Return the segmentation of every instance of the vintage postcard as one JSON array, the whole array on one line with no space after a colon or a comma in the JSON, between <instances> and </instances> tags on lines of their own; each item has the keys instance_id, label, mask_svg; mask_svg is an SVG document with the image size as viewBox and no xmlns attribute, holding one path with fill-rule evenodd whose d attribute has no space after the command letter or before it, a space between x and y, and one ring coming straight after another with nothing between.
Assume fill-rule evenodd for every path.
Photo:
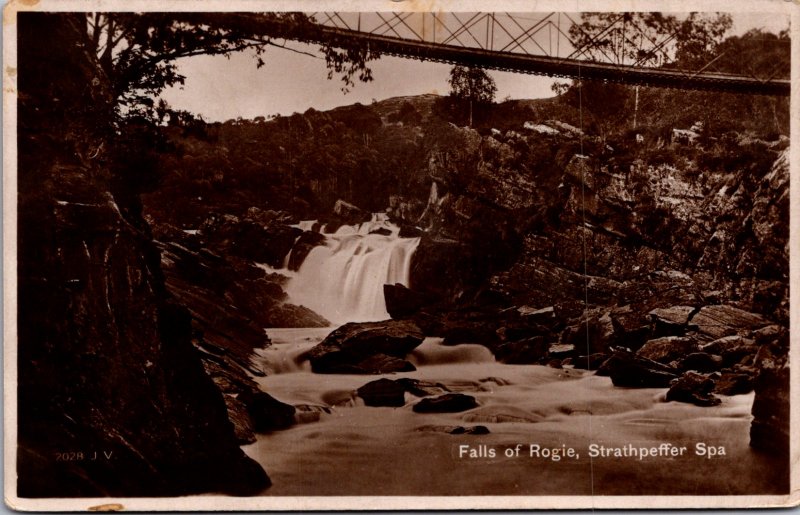
<instances>
[{"instance_id":1,"label":"vintage postcard","mask_svg":"<svg viewBox=\"0 0 800 515\"><path fill-rule=\"evenodd\" d=\"M698 4L680 1L606 2L347 1L12 0L3 17L4 425L5 500L10 508L27 511L145 511L787 507L800 503L798 434L797 304L789 293L797 280L798 72L800 8L795 2L761 1Z\"/></svg>"}]
</instances>

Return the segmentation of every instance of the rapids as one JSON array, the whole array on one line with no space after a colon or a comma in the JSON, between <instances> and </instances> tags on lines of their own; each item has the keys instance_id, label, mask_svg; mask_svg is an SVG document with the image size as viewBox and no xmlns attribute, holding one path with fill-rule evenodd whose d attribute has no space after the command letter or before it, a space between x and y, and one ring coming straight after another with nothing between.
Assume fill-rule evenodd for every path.
<instances>
[{"instance_id":1,"label":"rapids","mask_svg":"<svg viewBox=\"0 0 800 515\"><path fill-rule=\"evenodd\" d=\"M485 348L477 345L443 346L439 338L428 338L409 356L417 371L377 376L312 373L301 355L322 340L330 329L268 329L274 345L258 352L254 359L269 375L256 379L263 390L284 402L298 406L297 424L290 429L257 436L257 442L242 448L268 471L274 484L264 495L628 495L679 494L690 495L766 493L781 488L769 458L754 452L747 443L753 394L724 398L720 406L705 408L663 400L665 389L630 389L613 387L610 380L584 371L498 363ZM404 407L367 407L355 392L360 387L379 378L396 379L405 377L426 381L475 397L480 407L461 413L415 413L411 408L420 399L407 392ZM688 447L684 456L642 459L588 456L589 445L651 447L663 443ZM527 454L531 443L550 448L573 447L580 459L532 458ZM726 455L710 459L694 454L698 442L725 447ZM496 449L495 458L459 456L462 447ZM454 427L486 426L490 434L449 434ZM520 457L505 457L505 451L521 445Z\"/></svg>"},{"instance_id":2,"label":"rapids","mask_svg":"<svg viewBox=\"0 0 800 515\"><path fill-rule=\"evenodd\" d=\"M280 401L296 406L296 425L286 430L258 435L255 443L242 448L267 470L274 484L264 495L326 496L370 495L694 495L768 493L785 489L770 459L754 451L747 445L753 394L723 398L720 406L704 407L664 401L666 389L616 389L608 378L569 368L558 369L535 365L509 365L497 362L485 347L471 344L444 346L440 338L428 338L407 357L417 371L375 376L312 373L304 354L324 339L332 329L266 329L273 345L257 351L253 359L268 375L254 378L262 389ZM408 283L410 260L420 240L399 238L397 228L378 215L372 221L356 227L344 226L326 237L326 245L313 248L297 273L287 272L290 301L309 307L336 323L389 319L383 299L383 283ZM421 399L407 392L403 407L367 407L355 390L379 378L410 378L426 382L434 389L473 395L479 406L461 413L415 413L412 408ZM687 448L681 456L640 459L589 456L590 446L651 448L664 444ZM573 449L578 458L547 459L528 455L532 445L550 449ZM697 443L725 448L725 455L710 458L695 453ZM464 434L464 427L485 426L484 434ZM519 447L520 455L506 455ZM313 228L312 221L301 226Z\"/></svg>"}]
</instances>

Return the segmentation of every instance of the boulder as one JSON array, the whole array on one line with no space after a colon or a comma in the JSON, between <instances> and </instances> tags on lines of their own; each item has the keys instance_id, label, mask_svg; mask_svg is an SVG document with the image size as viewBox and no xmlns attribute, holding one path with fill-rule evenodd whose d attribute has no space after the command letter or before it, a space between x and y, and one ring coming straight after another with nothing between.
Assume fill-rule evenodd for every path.
<instances>
[{"instance_id":1,"label":"boulder","mask_svg":"<svg viewBox=\"0 0 800 515\"><path fill-rule=\"evenodd\" d=\"M466 411L477 407L478 404L474 397L468 395L456 393L449 393L433 398L425 398L413 406L413 411L419 413L450 413Z\"/></svg>"},{"instance_id":2,"label":"boulder","mask_svg":"<svg viewBox=\"0 0 800 515\"><path fill-rule=\"evenodd\" d=\"M330 414L331 410L329 407L320 405L300 404L294 406L296 410L294 420L295 424L301 424L317 422L320 420L323 414Z\"/></svg>"},{"instance_id":3,"label":"boulder","mask_svg":"<svg viewBox=\"0 0 800 515\"><path fill-rule=\"evenodd\" d=\"M247 391L239 394L238 398L246 407L252 421L255 432L266 432L288 428L294 424L295 407L279 401L265 392L259 391Z\"/></svg>"},{"instance_id":4,"label":"boulder","mask_svg":"<svg viewBox=\"0 0 800 515\"><path fill-rule=\"evenodd\" d=\"M554 306L550 306L538 309L528 306L522 306L517 309L523 320L535 323L549 328L557 322Z\"/></svg>"},{"instance_id":5,"label":"boulder","mask_svg":"<svg viewBox=\"0 0 800 515\"><path fill-rule=\"evenodd\" d=\"M383 378L370 382L357 389L357 393L364 401L367 406L382 406L399 407L405 404L405 389L403 385L395 381Z\"/></svg>"},{"instance_id":6,"label":"boulder","mask_svg":"<svg viewBox=\"0 0 800 515\"><path fill-rule=\"evenodd\" d=\"M574 345L570 344L560 344L556 343L554 344L550 344L548 350L548 356L553 359L562 360L566 358L574 355L575 349Z\"/></svg>"},{"instance_id":7,"label":"boulder","mask_svg":"<svg viewBox=\"0 0 800 515\"><path fill-rule=\"evenodd\" d=\"M684 335L690 317L696 308L692 306L673 306L666 308L657 308L649 312L652 321L654 333L657 336Z\"/></svg>"},{"instance_id":8,"label":"boulder","mask_svg":"<svg viewBox=\"0 0 800 515\"><path fill-rule=\"evenodd\" d=\"M424 231L418 227L405 223L400 224L400 229L398 235L401 238L413 238L422 236Z\"/></svg>"},{"instance_id":9,"label":"boulder","mask_svg":"<svg viewBox=\"0 0 800 515\"><path fill-rule=\"evenodd\" d=\"M788 337L786 328L775 324L772 324L757 330L753 331L752 336L755 340L755 344L760 346L766 344L772 343L774 341L779 341Z\"/></svg>"},{"instance_id":10,"label":"boulder","mask_svg":"<svg viewBox=\"0 0 800 515\"><path fill-rule=\"evenodd\" d=\"M413 364L403 359L381 353L372 355L361 361L354 364L344 363L332 366L323 370L314 370L319 373L355 374L362 375L369 374L373 375L415 371L416 369Z\"/></svg>"},{"instance_id":11,"label":"boulder","mask_svg":"<svg viewBox=\"0 0 800 515\"><path fill-rule=\"evenodd\" d=\"M723 360L721 356L704 352L694 352L677 361L677 368L684 371L693 370L699 372L712 372L718 370L723 367Z\"/></svg>"},{"instance_id":12,"label":"boulder","mask_svg":"<svg viewBox=\"0 0 800 515\"><path fill-rule=\"evenodd\" d=\"M340 199L336 201L333 210L334 214L342 220L344 224L350 225L354 225L369 221L371 215L357 206Z\"/></svg>"},{"instance_id":13,"label":"boulder","mask_svg":"<svg viewBox=\"0 0 800 515\"><path fill-rule=\"evenodd\" d=\"M335 373L348 366L359 366L369 358L379 354L395 358L401 359L422 343L424 336L421 330L413 322L389 320L380 322L348 323L340 327L331 333L319 344L306 353L314 372Z\"/></svg>"},{"instance_id":14,"label":"boulder","mask_svg":"<svg viewBox=\"0 0 800 515\"><path fill-rule=\"evenodd\" d=\"M408 317L416 313L421 309L434 303L435 299L429 295L412 290L399 283L393 285L389 284L384 284L384 295L387 311L392 318L396 319L400 319Z\"/></svg>"},{"instance_id":15,"label":"boulder","mask_svg":"<svg viewBox=\"0 0 800 515\"><path fill-rule=\"evenodd\" d=\"M615 333L615 339L618 346L624 347L633 350L638 350L646 341L652 337L651 324L648 322L647 317L639 305L633 306L628 304L621 307L617 307L612 310L610 315Z\"/></svg>"},{"instance_id":16,"label":"boulder","mask_svg":"<svg viewBox=\"0 0 800 515\"><path fill-rule=\"evenodd\" d=\"M674 361L682 358L698 350L698 344L694 339L686 337L672 336L668 336L647 341L636 353L637 356L656 361L661 363L668 364Z\"/></svg>"},{"instance_id":17,"label":"boulder","mask_svg":"<svg viewBox=\"0 0 800 515\"><path fill-rule=\"evenodd\" d=\"M496 317L500 318L506 315L511 315L511 318L503 318L500 322L500 326L495 331L498 338L504 342L524 340L549 334L550 332L547 328L536 323L532 320L521 320L515 316L514 312L507 312L502 314L498 313Z\"/></svg>"},{"instance_id":18,"label":"boulder","mask_svg":"<svg viewBox=\"0 0 800 515\"><path fill-rule=\"evenodd\" d=\"M734 373L722 373L716 381L713 392L716 394L730 396L750 393L754 387L753 377L748 374Z\"/></svg>"},{"instance_id":19,"label":"boulder","mask_svg":"<svg viewBox=\"0 0 800 515\"><path fill-rule=\"evenodd\" d=\"M432 395L440 395L444 393L448 393L449 389L442 384L408 378L401 378L396 380L397 383L403 386L406 391L418 397L426 397Z\"/></svg>"},{"instance_id":20,"label":"boulder","mask_svg":"<svg viewBox=\"0 0 800 515\"><path fill-rule=\"evenodd\" d=\"M567 326L561 334L560 343L565 344L572 344L578 352L604 353L617 343L615 330L610 313L598 313L587 317L578 323Z\"/></svg>"},{"instance_id":21,"label":"boulder","mask_svg":"<svg viewBox=\"0 0 800 515\"><path fill-rule=\"evenodd\" d=\"M672 380L678 378L679 372L673 368L623 350L617 350L600 368L597 373L610 376L614 385L621 387L657 388L669 387Z\"/></svg>"},{"instance_id":22,"label":"boulder","mask_svg":"<svg viewBox=\"0 0 800 515\"><path fill-rule=\"evenodd\" d=\"M729 366L740 362L744 357L754 357L758 350L754 340L737 335L733 335L720 338L702 346L701 350L708 353L720 355L725 366Z\"/></svg>"},{"instance_id":23,"label":"boulder","mask_svg":"<svg viewBox=\"0 0 800 515\"><path fill-rule=\"evenodd\" d=\"M496 347L494 354L499 361L510 364L530 364L538 362L548 354L549 346L542 336L536 336L523 340L503 343Z\"/></svg>"},{"instance_id":24,"label":"boulder","mask_svg":"<svg viewBox=\"0 0 800 515\"><path fill-rule=\"evenodd\" d=\"M763 316L728 305L712 305L701 308L689 321L689 329L694 329L709 340L715 340L727 336L739 334L745 334L753 330L759 329L770 324Z\"/></svg>"},{"instance_id":25,"label":"boulder","mask_svg":"<svg viewBox=\"0 0 800 515\"><path fill-rule=\"evenodd\" d=\"M707 376L689 371L684 374L681 378L675 380L672 384L666 396L666 401L675 401L689 403L701 406L711 406L720 404L721 400L713 395L712 391L715 386L714 380Z\"/></svg>"}]
</instances>

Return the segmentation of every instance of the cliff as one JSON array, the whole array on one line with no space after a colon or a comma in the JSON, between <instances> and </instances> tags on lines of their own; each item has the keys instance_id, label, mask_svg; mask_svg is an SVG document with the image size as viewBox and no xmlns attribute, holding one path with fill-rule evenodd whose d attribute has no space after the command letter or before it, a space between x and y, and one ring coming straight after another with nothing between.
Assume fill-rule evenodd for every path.
<instances>
[{"instance_id":1,"label":"cliff","mask_svg":"<svg viewBox=\"0 0 800 515\"><path fill-rule=\"evenodd\" d=\"M212 491L243 495L258 493L270 484L266 473L239 449L223 398L206 373L191 340L191 318L186 309L172 301L165 289L157 250L140 212L136 192L127 187L109 159L111 92L93 57L81 47L83 16L19 13L19 62L18 361L18 495L25 497L118 496L170 496Z\"/></svg>"}]
</instances>

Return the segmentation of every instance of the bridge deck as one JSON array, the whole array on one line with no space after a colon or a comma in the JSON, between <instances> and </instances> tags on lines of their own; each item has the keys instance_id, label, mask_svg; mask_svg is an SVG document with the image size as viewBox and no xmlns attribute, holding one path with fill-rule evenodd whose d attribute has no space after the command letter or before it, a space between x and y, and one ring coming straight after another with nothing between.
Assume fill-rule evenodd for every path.
<instances>
[{"instance_id":1,"label":"bridge deck","mask_svg":"<svg viewBox=\"0 0 800 515\"><path fill-rule=\"evenodd\" d=\"M737 93L789 96L791 88L790 80L774 79L766 81L738 75L706 72L690 74L684 71L666 68L651 68L601 63L584 60L542 56L434 43L379 35L339 28L320 25L318 33L308 38L288 37L319 43L343 43L354 40L369 45L370 49L386 54L421 60L448 63L499 70L577 79L596 80L670 88L723 91Z\"/></svg>"}]
</instances>

